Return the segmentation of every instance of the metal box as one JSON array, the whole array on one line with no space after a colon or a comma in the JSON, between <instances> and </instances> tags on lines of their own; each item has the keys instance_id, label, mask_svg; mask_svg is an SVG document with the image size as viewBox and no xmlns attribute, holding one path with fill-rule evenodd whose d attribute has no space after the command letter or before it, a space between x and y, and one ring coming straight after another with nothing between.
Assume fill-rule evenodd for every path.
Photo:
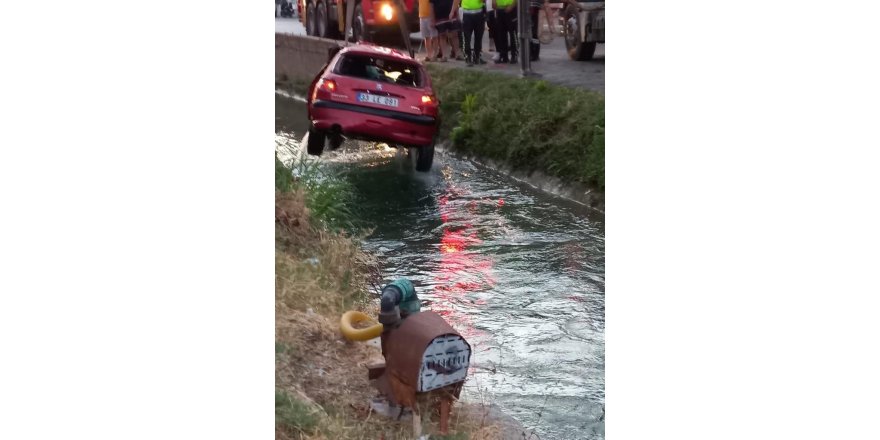
<instances>
[{"instance_id":1,"label":"metal box","mask_svg":"<svg viewBox=\"0 0 880 440\"><path fill-rule=\"evenodd\" d=\"M434 311L425 311L409 315L398 327L387 331L382 337L382 351L385 358L385 367L376 384L378 389L393 399L397 404L409 406L414 405L416 393L426 392L446 388L457 398L467 374L470 360L471 348L467 341Z\"/></svg>"}]
</instances>

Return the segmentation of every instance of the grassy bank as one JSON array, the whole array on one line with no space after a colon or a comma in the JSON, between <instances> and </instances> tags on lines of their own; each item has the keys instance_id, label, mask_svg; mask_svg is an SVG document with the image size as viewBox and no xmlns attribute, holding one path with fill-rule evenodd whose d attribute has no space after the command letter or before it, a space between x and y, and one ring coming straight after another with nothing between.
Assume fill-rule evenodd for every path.
<instances>
[{"instance_id":1,"label":"grassy bank","mask_svg":"<svg viewBox=\"0 0 880 440\"><path fill-rule=\"evenodd\" d=\"M503 162L517 169L528 171L538 170L566 181L578 182L604 191L604 96L598 93L552 85L543 81L522 79L505 75L445 67L431 64L428 68L441 104L442 138L451 139L455 150Z\"/></svg>"},{"instance_id":2,"label":"grassy bank","mask_svg":"<svg viewBox=\"0 0 880 440\"><path fill-rule=\"evenodd\" d=\"M372 413L368 401L377 393L368 383L365 364L382 358L378 348L345 340L338 331L338 319L344 311L356 309L375 316L379 310L371 292L375 292L382 281L374 257L363 251L346 205L351 189L346 182L315 163L298 160L283 164L276 155L275 185L276 193L276 292L276 381L275 396L276 418L276 439L407 439L412 437L411 422L399 422ZM431 439L501 439L499 428L487 422L479 411L464 411L456 404L449 437L431 435ZM436 432L436 424L426 420L423 424L425 433ZM291 139L281 139L281 143L292 143ZM426 407L423 414L430 414Z\"/></svg>"}]
</instances>

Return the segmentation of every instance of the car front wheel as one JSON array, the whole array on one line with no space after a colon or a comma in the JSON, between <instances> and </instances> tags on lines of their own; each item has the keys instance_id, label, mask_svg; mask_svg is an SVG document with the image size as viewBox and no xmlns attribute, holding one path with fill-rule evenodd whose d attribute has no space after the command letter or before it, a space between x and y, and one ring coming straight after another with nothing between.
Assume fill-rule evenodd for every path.
<instances>
[{"instance_id":1,"label":"car front wheel","mask_svg":"<svg viewBox=\"0 0 880 440\"><path fill-rule=\"evenodd\" d=\"M416 171L423 172L428 172L431 168L433 160L434 154L434 144L422 146L416 149Z\"/></svg>"},{"instance_id":2,"label":"car front wheel","mask_svg":"<svg viewBox=\"0 0 880 440\"><path fill-rule=\"evenodd\" d=\"M336 133L332 133L332 134L328 136L328 139L330 144L330 148L331 150L335 150L339 148L343 143L344 139L340 134Z\"/></svg>"}]
</instances>

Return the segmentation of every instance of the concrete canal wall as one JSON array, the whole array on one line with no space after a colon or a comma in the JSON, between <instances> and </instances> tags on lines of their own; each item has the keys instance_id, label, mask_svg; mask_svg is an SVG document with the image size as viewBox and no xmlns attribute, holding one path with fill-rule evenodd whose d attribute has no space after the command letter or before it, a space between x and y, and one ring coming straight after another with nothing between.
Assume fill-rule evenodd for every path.
<instances>
[{"instance_id":1,"label":"concrete canal wall","mask_svg":"<svg viewBox=\"0 0 880 440\"><path fill-rule=\"evenodd\" d=\"M328 60L328 50L332 47L341 45L341 41L305 36L275 33L275 72L276 80L292 80L311 81Z\"/></svg>"}]
</instances>

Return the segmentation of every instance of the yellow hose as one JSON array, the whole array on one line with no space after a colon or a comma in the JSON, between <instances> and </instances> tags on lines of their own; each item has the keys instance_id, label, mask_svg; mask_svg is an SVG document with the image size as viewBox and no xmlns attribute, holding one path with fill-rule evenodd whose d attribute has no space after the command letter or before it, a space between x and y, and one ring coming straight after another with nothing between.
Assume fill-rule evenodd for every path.
<instances>
[{"instance_id":1,"label":"yellow hose","mask_svg":"<svg viewBox=\"0 0 880 440\"><path fill-rule=\"evenodd\" d=\"M358 311L348 311L343 314L340 321L340 330L345 338L354 341L364 341L372 339L381 335L384 327L381 323L376 323L372 326L360 329L356 329L353 324L361 322L376 322L367 315Z\"/></svg>"}]
</instances>

